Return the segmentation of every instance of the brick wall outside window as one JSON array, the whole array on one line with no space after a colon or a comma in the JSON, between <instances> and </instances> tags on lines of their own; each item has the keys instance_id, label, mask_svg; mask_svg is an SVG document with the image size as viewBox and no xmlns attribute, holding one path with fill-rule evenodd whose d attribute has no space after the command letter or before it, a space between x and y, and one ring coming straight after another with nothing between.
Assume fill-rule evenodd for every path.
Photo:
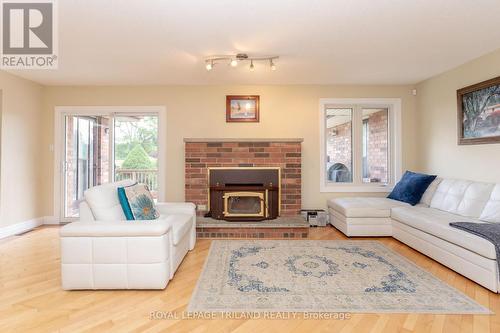
<instances>
[{"instance_id":1,"label":"brick wall outside window","mask_svg":"<svg viewBox=\"0 0 500 333\"><path fill-rule=\"evenodd\" d=\"M368 155L369 177L373 180L378 180L378 182L387 183L388 181L388 114L386 110L371 114L368 121L369 131Z\"/></svg>"},{"instance_id":2,"label":"brick wall outside window","mask_svg":"<svg viewBox=\"0 0 500 333\"><path fill-rule=\"evenodd\" d=\"M327 156L329 156L330 162L331 164L336 163L342 163L352 172L352 148L351 122L350 122L327 129L327 138L328 142L327 147Z\"/></svg>"}]
</instances>

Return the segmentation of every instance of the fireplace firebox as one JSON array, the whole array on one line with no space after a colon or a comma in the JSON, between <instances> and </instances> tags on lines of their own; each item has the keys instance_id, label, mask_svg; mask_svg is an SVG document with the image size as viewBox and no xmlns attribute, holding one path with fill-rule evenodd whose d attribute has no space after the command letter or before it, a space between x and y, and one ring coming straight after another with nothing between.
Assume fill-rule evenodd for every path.
<instances>
[{"instance_id":1,"label":"fireplace firebox","mask_svg":"<svg viewBox=\"0 0 500 333\"><path fill-rule=\"evenodd\" d=\"M208 168L209 192L209 211L206 216L221 220L234 221L257 221L277 218L280 213L281 188L280 167L248 167L220 168L216 168Z\"/></svg>"}]
</instances>

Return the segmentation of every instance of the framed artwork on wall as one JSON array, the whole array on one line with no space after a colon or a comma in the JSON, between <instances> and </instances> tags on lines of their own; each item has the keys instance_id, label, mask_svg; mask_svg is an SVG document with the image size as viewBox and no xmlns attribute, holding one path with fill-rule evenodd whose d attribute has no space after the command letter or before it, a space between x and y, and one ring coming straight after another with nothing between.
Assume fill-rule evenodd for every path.
<instances>
[{"instance_id":1,"label":"framed artwork on wall","mask_svg":"<svg viewBox=\"0 0 500 333\"><path fill-rule=\"evenodd\" d=\"M253 95L226 95L226 122L259 122L259 96Z\"/></svg>"},{"instance_id":2,"label":"framed artwork on wall","mask_svg":"<svg viewBox=\"0 0 500 333\"><path fill-rule=\"evenodd\" d=\"M458 128L458 144L461 145L500 143L500 77L492 79L457 90Z\"/></svg>"}]
</instances>

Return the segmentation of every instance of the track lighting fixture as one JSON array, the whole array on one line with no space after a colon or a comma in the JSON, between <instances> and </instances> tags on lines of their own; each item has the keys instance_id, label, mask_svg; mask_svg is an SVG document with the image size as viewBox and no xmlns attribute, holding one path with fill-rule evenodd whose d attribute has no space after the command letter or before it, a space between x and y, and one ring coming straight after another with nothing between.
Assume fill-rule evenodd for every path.
<instances>
[{"instance_id":1,"label":"track lighting fixture","mask_svg":"<svg viewBox=\"0 0 500 333\"><path fill-rule=\"evenodd\" d=\"M229 64L232 67L237 67L240 62L246 61L250 61L249 71L254 71L255 69L254 61L269 61L271 71L276 71L276 65L274 61L280 57L278 56L264 56L256 57L249 56L246 54L240 53L235 55L228 55L214 56L208 57L205 61L205 66L207 71L211 71L216 64L223 63Z\"/></svg>"}]
</instances>

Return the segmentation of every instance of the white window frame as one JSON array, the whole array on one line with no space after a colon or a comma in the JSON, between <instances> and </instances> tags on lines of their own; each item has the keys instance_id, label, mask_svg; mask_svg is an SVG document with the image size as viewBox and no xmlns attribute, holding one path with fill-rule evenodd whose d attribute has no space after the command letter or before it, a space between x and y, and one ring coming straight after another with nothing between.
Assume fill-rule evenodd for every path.
<instances>
[{"instance_id":1,"label":"white window frame","mask_svg":"<svg viewBox=\"0 0 500 333\"><path fill-rule=\"evenodd\" d=\"M319 104L320 171L320 192L365 192L369 193L382 192L390 192L401 177L402 171L402 156L401 99L397 98L321 98ZM360 108L387 108L389 113L389 149L388 153L389 181L387 184L374 183L362 183L362 114L354 110ZM326 163L327 159L326 144L326 112L327 108L353 108L352 123L352 166L353 170L352 179L352 183L336 183L328 181L326 175Z\"/></svg>"}]
</instances>

